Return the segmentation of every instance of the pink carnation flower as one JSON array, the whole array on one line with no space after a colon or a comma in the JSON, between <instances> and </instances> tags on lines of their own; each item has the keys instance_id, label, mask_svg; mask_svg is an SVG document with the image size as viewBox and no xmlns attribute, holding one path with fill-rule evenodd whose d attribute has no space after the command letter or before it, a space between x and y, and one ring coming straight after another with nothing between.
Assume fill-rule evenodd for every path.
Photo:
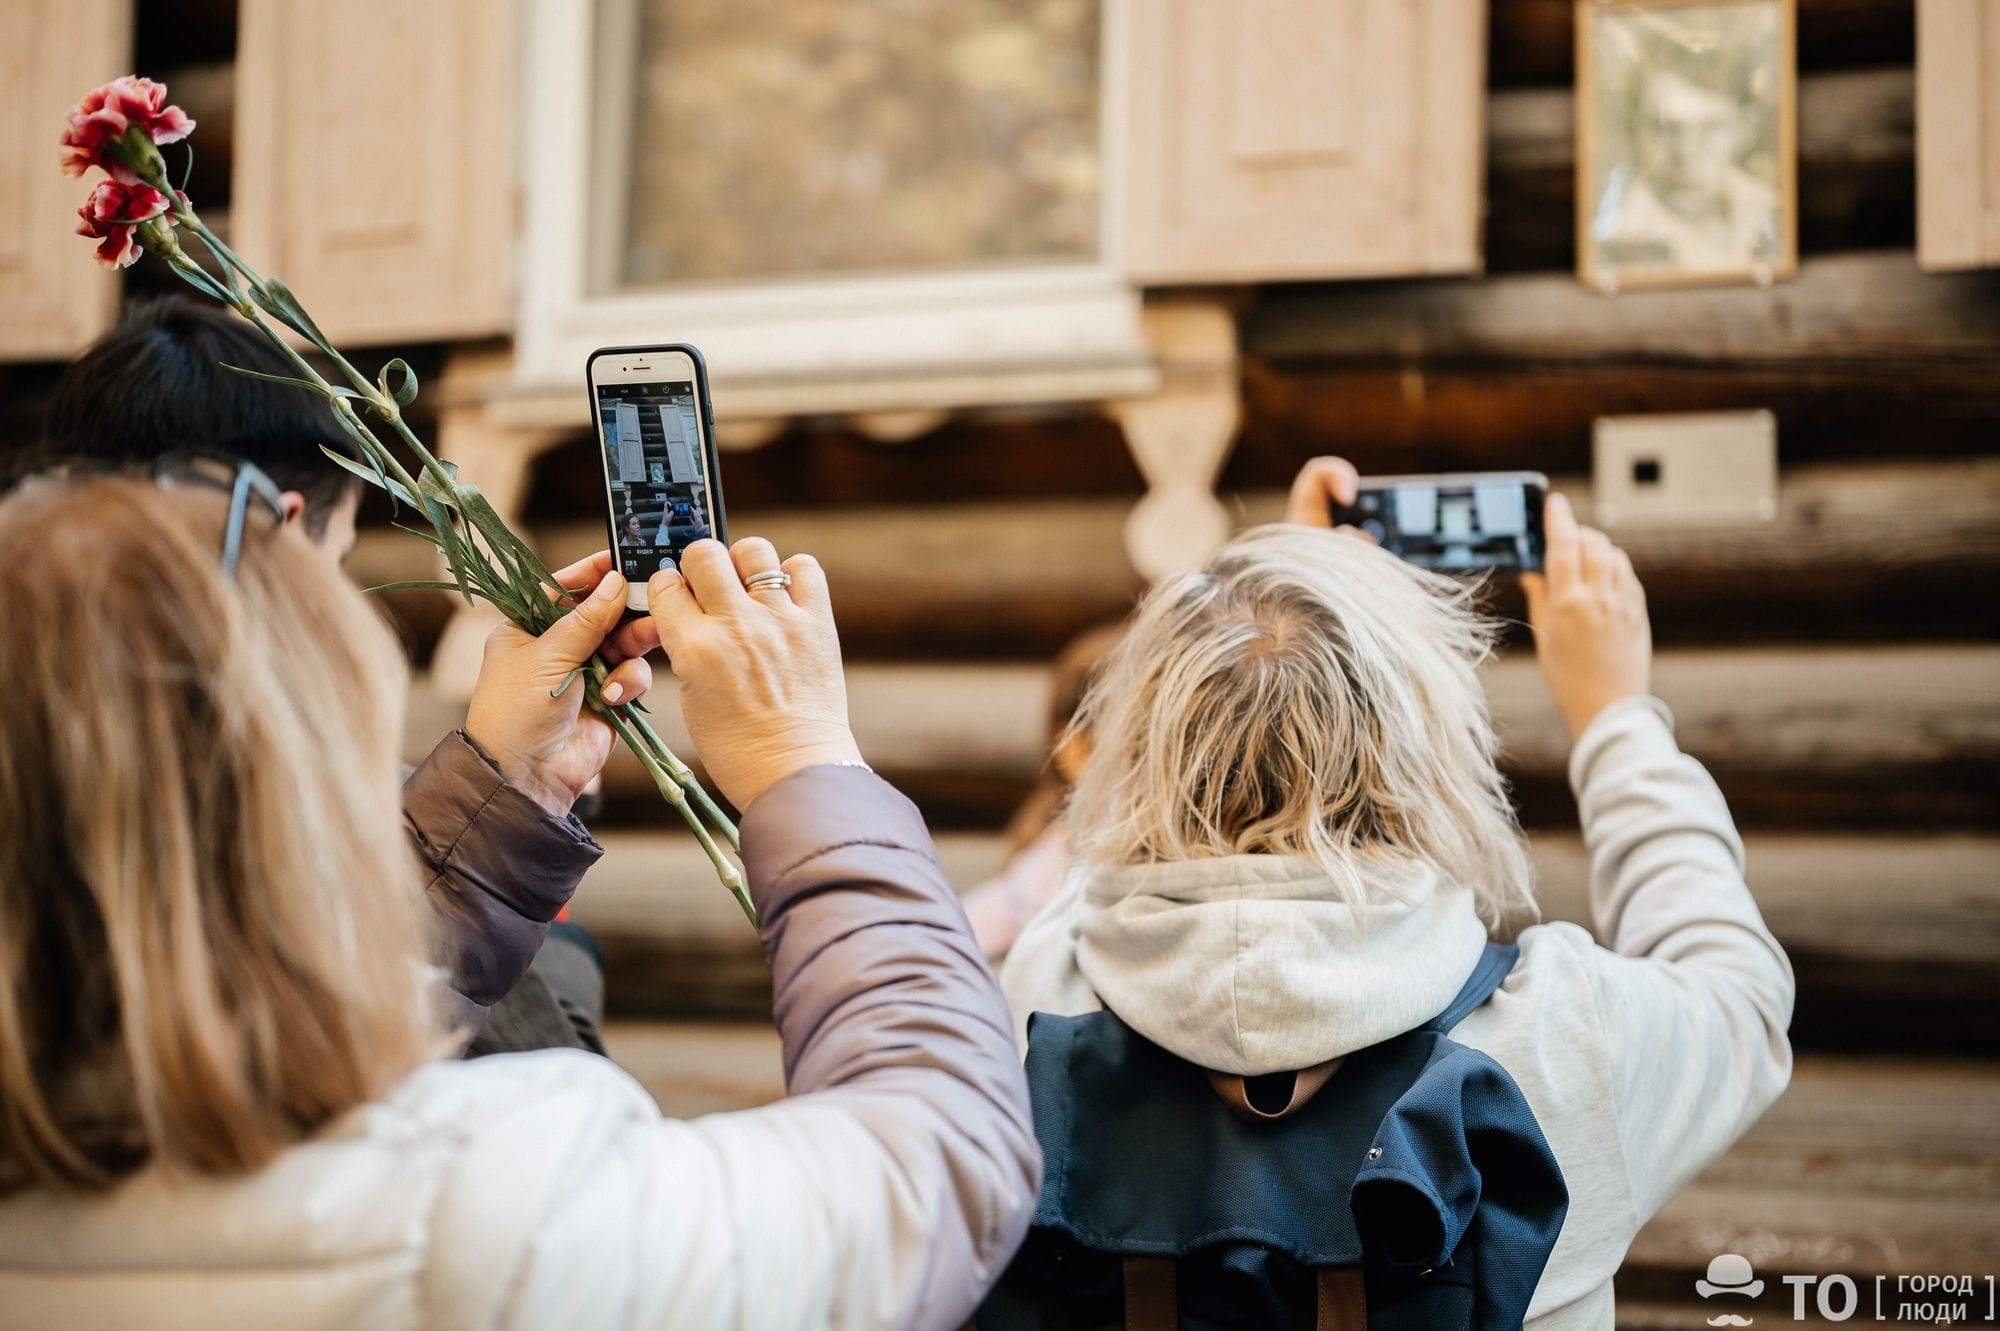
<instances>
[{"instance_id":1,"label":"pink carnation flower","mask_svg":"<svg viewBox=\"0 0 2000 1331\"><path fill-rule=\"evenodd\" d=\"M62 166L67 174L80 177L92 166L102 166L116 181L130 186L139 183L138 177L106 150L107 146L125 135L130 128L139 127L155 145L180 141L194 129L194 123L179 107L166 104L167 88L162 84L136 76L122 76L90 92L67 115L68 126L61 139Z\"/></svg>"},{"instance_id":2,"label":"pink carnation flower","mask_svg":"<svg viewBox=\"0 0 2000 1331\"><path fill-rule=\"evenodd\" d=\"M101 240L95 254L101 264L115 268L129 267L143 252L136 238L135 225L165 212L168 199L159 191L144 184L128 184L113 180L99 182L79 212L80 221L75 234Z\"/></svg>"}]
</instances>

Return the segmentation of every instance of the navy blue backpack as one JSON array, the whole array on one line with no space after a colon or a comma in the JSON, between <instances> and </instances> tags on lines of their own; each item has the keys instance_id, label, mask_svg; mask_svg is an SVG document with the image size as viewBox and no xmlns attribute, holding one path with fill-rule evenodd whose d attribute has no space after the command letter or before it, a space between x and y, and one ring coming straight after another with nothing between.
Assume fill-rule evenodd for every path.
<instances>
[{"instance_id":1,"label":"navy blue backpack","mask_svg":"<svg viewBox=\"0 0 2000 1331\"><path fill-rule=\"evenodd\" d=\"M1446 1033L1494 992L1514 965L1519 949L1489 945L1471 978L1444 1013L1411 1031L1315 1070L1246 1080L1206 1072L1143 1039L1111 1013L1032 1018L1026 1068L1046 1172L1030 1237L974 1320L979 1331L1242 1331L1297 1327L1326 1331L1435 1331L1439 1328L1519 1328L1561 1227L1568 1200L1560 1170L1519 1087L1490 1056L1450 1041Z\"/></svg>"}]
</instances>

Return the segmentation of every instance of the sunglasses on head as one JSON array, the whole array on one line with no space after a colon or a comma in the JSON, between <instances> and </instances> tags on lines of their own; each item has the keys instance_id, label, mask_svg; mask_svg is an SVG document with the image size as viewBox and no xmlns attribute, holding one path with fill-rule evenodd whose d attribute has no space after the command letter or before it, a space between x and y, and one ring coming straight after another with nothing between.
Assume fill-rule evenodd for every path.
<instances>
[{"instance_id":1,"label":"sunglasses on head","mask_svg":"<svg viewBox=\"0 0 2000 1331\"><path fill-rule=\"evenodd\" d=\"M161 459L154 469L154 478L164 489L180 485L195 485L229 492L230 502L221 557L221 568L226 578L233 578L240 558L246 512L253 496L262 503L281 526L285 519L282 491L268 475L248 460L232 460L196 454L177 454Z\"/></svg>"}]
</instances>

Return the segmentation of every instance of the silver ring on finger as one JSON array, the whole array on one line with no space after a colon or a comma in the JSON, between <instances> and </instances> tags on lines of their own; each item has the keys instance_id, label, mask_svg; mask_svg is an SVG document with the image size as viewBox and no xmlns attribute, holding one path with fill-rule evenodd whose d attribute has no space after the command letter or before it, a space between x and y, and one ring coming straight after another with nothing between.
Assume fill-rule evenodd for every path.
<instances>
[{"instance_id":1,"label":"silver ring on finger","mask_svg":"<svg viewBox=\"0 0 2000 1331\"><path fill-rule=\"evenodd\" d=\"M774 587L780 590L788 589L792 586L793 580L790 574L781 569L774 569L757 572L744 579L744 585L747 591L755 592L767 587Z\"/></svg>"}]
</instances>

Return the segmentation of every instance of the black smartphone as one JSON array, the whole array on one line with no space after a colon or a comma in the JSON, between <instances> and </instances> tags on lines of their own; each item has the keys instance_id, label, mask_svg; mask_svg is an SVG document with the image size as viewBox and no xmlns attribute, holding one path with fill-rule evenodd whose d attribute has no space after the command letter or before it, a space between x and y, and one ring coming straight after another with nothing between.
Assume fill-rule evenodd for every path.
<instances>
[{"instance_id":1,"label":"black smartphone","mask_svg":"<svg viewBox=\"0 0 2000 1331\"><path fill-rule=\"evenodd\" d=\"M1538 472L1492 472L1362 478L1354 505L1332 505L1333 523L1359 528L1397 556L1420 567L1450 573L1495 570L1541 570L1546 548L1543 520L1548 480Z\"/></svg>"},{"instance_id":2,"label":"black smartphone","mask_svg":"<svg viewBox=\"0 0 2000 1331\"><path fill-rule=\"evenodd\" d=\"M677 568L686 546L707 537L728 541L714 440L713 412L705 364L697 348L685 343L656 346L602 348L592 353L585 365L593 422L600 443L610 547L618 567L628 580L627 606L635 611L646 608L646 580L662 569Z\"/></svg>"}]
</instances>

